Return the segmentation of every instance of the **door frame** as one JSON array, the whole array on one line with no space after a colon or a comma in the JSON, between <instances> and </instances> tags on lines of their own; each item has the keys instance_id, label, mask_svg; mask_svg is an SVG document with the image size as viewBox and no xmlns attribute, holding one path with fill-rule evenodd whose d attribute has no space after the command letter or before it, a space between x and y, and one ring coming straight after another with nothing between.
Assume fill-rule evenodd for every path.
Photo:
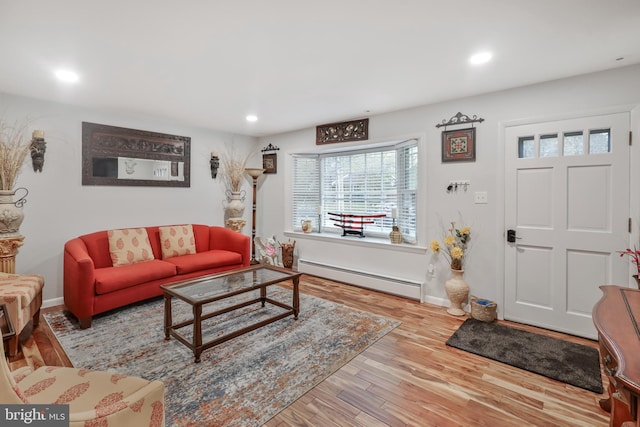
<instances>
[{"instance_id":1,"label":"door frame","mask_svg":"<svg viewBox=\"0 0 640 427\"><path fill-rule=\"evenodd\" d=\"M630 128L633 135L633 143L630 149L630 156L629 160L632 166L634 161L640 158L640 104L627 104L612 107L559 114L553 114L513 120L498 121L498 151L497 160L501 166L498 170L497 183L497 188L501 189L496 196L496 202L500 207L497 212L499 228L497 235L499 243L496 253L498 270L496 295L499 303L498 318L504 321L504 309L506 302L505 256L506 248L506 214L505 195L506 191L505 136L507 127L537 124L546 122L586 118L586 117L620 113L629 113L631 118ZM630 233L628 243L632 248L635 241L640 246L640 167L636 168L630 167L630 210L629 214L633 221L632 233ZM631 276L631 265L629 265L629 283L623 284L634 288L635 282Z\"/></svg>"}]
</instances>

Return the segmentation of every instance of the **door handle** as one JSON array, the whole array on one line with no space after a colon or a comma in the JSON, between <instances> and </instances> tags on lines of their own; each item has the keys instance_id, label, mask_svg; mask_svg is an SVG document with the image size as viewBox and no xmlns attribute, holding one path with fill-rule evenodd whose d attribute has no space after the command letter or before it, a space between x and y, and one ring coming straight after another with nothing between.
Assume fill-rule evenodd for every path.
<instances>
[{"instance_id":1,"label":"door handle","mask_svg":"<svg viewBox=\"0 0 640 427\"><path fill-rule=\"evenodd\" d=\"M516 239L521 239L521 237L517 237L516 234L516 230L512 229L508 229L510 230L507 230L507 242L511 243L515 243L516 241Z\"/></svg>"}]
</instances>

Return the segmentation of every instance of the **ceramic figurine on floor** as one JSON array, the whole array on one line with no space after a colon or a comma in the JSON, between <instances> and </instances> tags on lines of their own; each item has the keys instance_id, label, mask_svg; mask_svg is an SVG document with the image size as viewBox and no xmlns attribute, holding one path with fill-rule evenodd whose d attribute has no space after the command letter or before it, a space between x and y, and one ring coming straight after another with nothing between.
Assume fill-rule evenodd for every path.
<instances>
[{"instance_id":1,"label":"ceramic figurine on floor","mask_svg":"<svg viewBox=\"0 0 640 427\"><path fill-rule=\"evenodd\" d=\"M255 245L259 252L258 261L262 264L268 264L281 267L283 266L278 257L278 243L274 236L270 237L264 242L258 235L255 239Z\"/></svg>"}]
</instances>

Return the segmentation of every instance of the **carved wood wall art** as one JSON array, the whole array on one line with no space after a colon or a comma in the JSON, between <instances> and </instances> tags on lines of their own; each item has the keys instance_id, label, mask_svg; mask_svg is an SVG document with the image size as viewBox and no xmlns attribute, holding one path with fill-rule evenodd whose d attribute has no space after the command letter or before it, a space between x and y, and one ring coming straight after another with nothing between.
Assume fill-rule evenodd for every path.
<instances>
[{"instance_id":1,"label":"carved wood wall art","mask_svg":"<svg viewBox=\"0 0 640 427\"><path fill-rule=\"evenodd\" d=\"M368 130L369 118L357 120L316 126L316 144L318 145L332 143L353 141L364 140L368 140Z\"/></svg>"},{"instance_id":2,"label":"carved wood wall art","mask_svg":"<svg viewBox=\"0 0 640 427\"><path fill-rule=\"evenodd\" d=\"M190 187L190 137L179 136L133 129L83 122L82 127L82 185L147 186Z\"/></svg>"}]
</instances>

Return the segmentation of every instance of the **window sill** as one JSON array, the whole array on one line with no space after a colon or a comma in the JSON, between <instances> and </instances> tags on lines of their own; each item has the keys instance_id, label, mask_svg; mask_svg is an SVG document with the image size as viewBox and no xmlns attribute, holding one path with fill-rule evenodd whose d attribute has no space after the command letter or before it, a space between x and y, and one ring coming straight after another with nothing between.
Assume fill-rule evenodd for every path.
<instances>
[{"instance_id":1,"label":"window sill","mask_svg":"<svg viewBox=\"0 0 640 427\"><path fill-rule=\"evenodd\" d=\"M400 243L401 244L394 244L388 239L373 237L341 236L343 235L332 233L320 233L314 232L310 233L306 233L295 231L285 231L284 234L286 237L298 240L307 240L320 241L344 245L348 245L365 247L419 254L426 254L427 247L417 245Z\"/></svg>"}]
</instances>

